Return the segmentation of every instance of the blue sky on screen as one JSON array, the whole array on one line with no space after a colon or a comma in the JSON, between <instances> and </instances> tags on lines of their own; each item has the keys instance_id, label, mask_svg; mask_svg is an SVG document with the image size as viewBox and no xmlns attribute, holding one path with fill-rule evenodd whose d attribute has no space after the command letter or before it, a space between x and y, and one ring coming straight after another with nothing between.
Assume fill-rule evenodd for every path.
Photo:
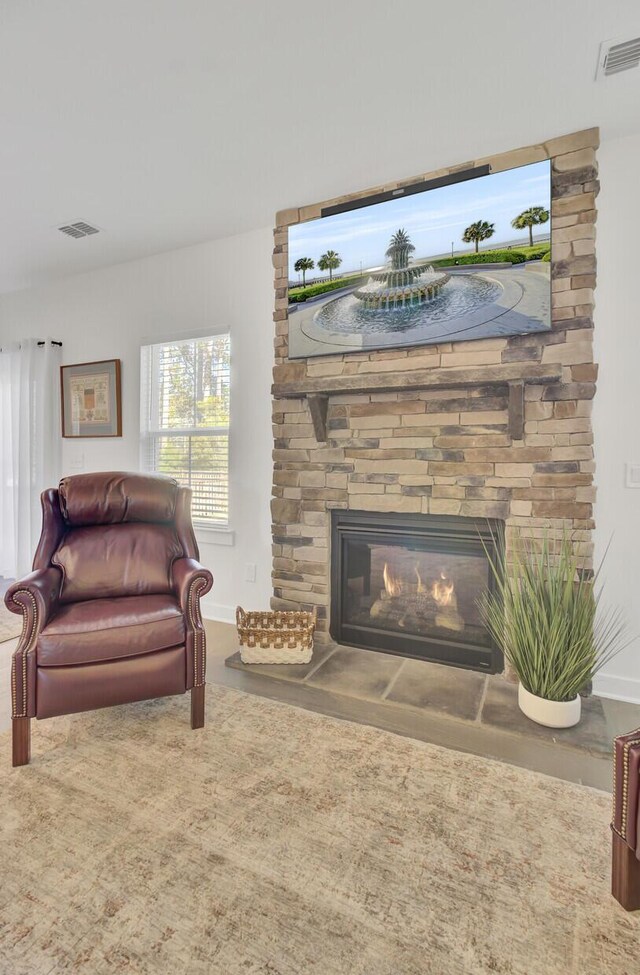
<instances>
[{"instance_id":1,"label":"blue sky on screen","mask_svg":"<svg viewBox=\"0 0 640 975\"><path fill-rule=\"evenodd\" d=\"M496 232L490 240L481 243L481 249L495 248L502 243L518 241L528 244L528 231L516 231L511 226L511 220L529 206L542 206L550 210L550 161L540 162L464 182L289 227L289 274L292 281L298 278L293 266L299 257L309 257L316 261L328 249L334 249L342 258L340 273L383 265L390 236L401 227L406 230L415 246L414 259L450 254L452 243L457 254L473 250L473 246L462 242L461 238L466 226L481 219L494 224ZM549 234L550 222L534 230L534 234ZM308 279L319 274L317 269L307 274Z\"/></svg>"}]
</instances>

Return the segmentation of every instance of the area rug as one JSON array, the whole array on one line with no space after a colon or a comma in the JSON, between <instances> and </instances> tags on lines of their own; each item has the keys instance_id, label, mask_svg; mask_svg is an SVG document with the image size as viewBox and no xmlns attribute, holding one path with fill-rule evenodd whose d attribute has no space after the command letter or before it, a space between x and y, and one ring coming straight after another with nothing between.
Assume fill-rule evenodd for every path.
<instances>
[{"instance_id":1,"label":"area rug","mask_svg":"<svg viewBox=\"0 0 640 975\"><path fill-rule=\"evenodd\" d=\"M0 596L0 643L14 639L20 636L22 628L22 616L11 613L3 604Z\"/></svg>"},{"instance_id":2,"label":"area rug","mask_svg":"<svg viewBox=\"0 0 640 975\"><path fill-rule=\"evenodd\" d=\"M133 975L479 975L636 975L640 969L640 915L626 915L609 895L609 797L605 793L210 684L205 730L189 730L187 696L34 724L32 766L10 770L8 734L1 737L0 972L15 975Z\"/></svg>"}]
</instances>

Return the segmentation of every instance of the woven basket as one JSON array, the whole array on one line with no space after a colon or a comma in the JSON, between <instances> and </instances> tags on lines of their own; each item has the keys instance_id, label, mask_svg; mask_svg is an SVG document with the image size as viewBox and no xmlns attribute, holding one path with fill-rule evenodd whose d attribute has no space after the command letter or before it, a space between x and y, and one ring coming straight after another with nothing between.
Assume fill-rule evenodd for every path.
<instances>
[{"instance_id":1,"label":"woven basket","mask_svg":"<svg viewBox=\"0 0 640 975\"><path fill-rule=\"evenodd\" d=\"M240 642L240 655L243 663L286 664L297 664L311 662L313 648L313 635L316 623L316 611L309 612L299 611L245 612L239 605L236 610L237 629Z\"/></svg>"}]
</instances>

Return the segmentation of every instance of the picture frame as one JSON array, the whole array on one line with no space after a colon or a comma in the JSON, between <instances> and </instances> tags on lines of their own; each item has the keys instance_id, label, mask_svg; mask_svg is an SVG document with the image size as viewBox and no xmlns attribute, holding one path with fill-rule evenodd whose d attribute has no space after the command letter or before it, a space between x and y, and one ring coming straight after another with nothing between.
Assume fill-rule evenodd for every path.
<instances>
[{"instance_id":1,"label":"picture frame","mask_svg":"<svg viewBox=\"0 0 640 975\"><path fill-rule=\"evenodd\" d=\"M60 366L62 437L69 438L122 437L121 376L121 359L112 359Z\"/></svg>"}]
</instances>

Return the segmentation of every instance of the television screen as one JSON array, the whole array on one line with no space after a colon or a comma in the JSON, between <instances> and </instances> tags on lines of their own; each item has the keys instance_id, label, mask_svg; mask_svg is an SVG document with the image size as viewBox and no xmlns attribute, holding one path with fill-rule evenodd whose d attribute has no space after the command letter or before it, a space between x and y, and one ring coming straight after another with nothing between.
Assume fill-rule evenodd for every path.
<instances>
[{"instance_id":1,"label":"television screen","mask_svg":"<svg viewBox=\"0 0 640 975\"><path fill-rule=\"evenodd\" d=\"M485 175L290 226L288 243L289 307L289 355L293 358L524 334L550 329L550 301L551 175L549 159L507 171Z\"/></svg>"}]
</instances>

